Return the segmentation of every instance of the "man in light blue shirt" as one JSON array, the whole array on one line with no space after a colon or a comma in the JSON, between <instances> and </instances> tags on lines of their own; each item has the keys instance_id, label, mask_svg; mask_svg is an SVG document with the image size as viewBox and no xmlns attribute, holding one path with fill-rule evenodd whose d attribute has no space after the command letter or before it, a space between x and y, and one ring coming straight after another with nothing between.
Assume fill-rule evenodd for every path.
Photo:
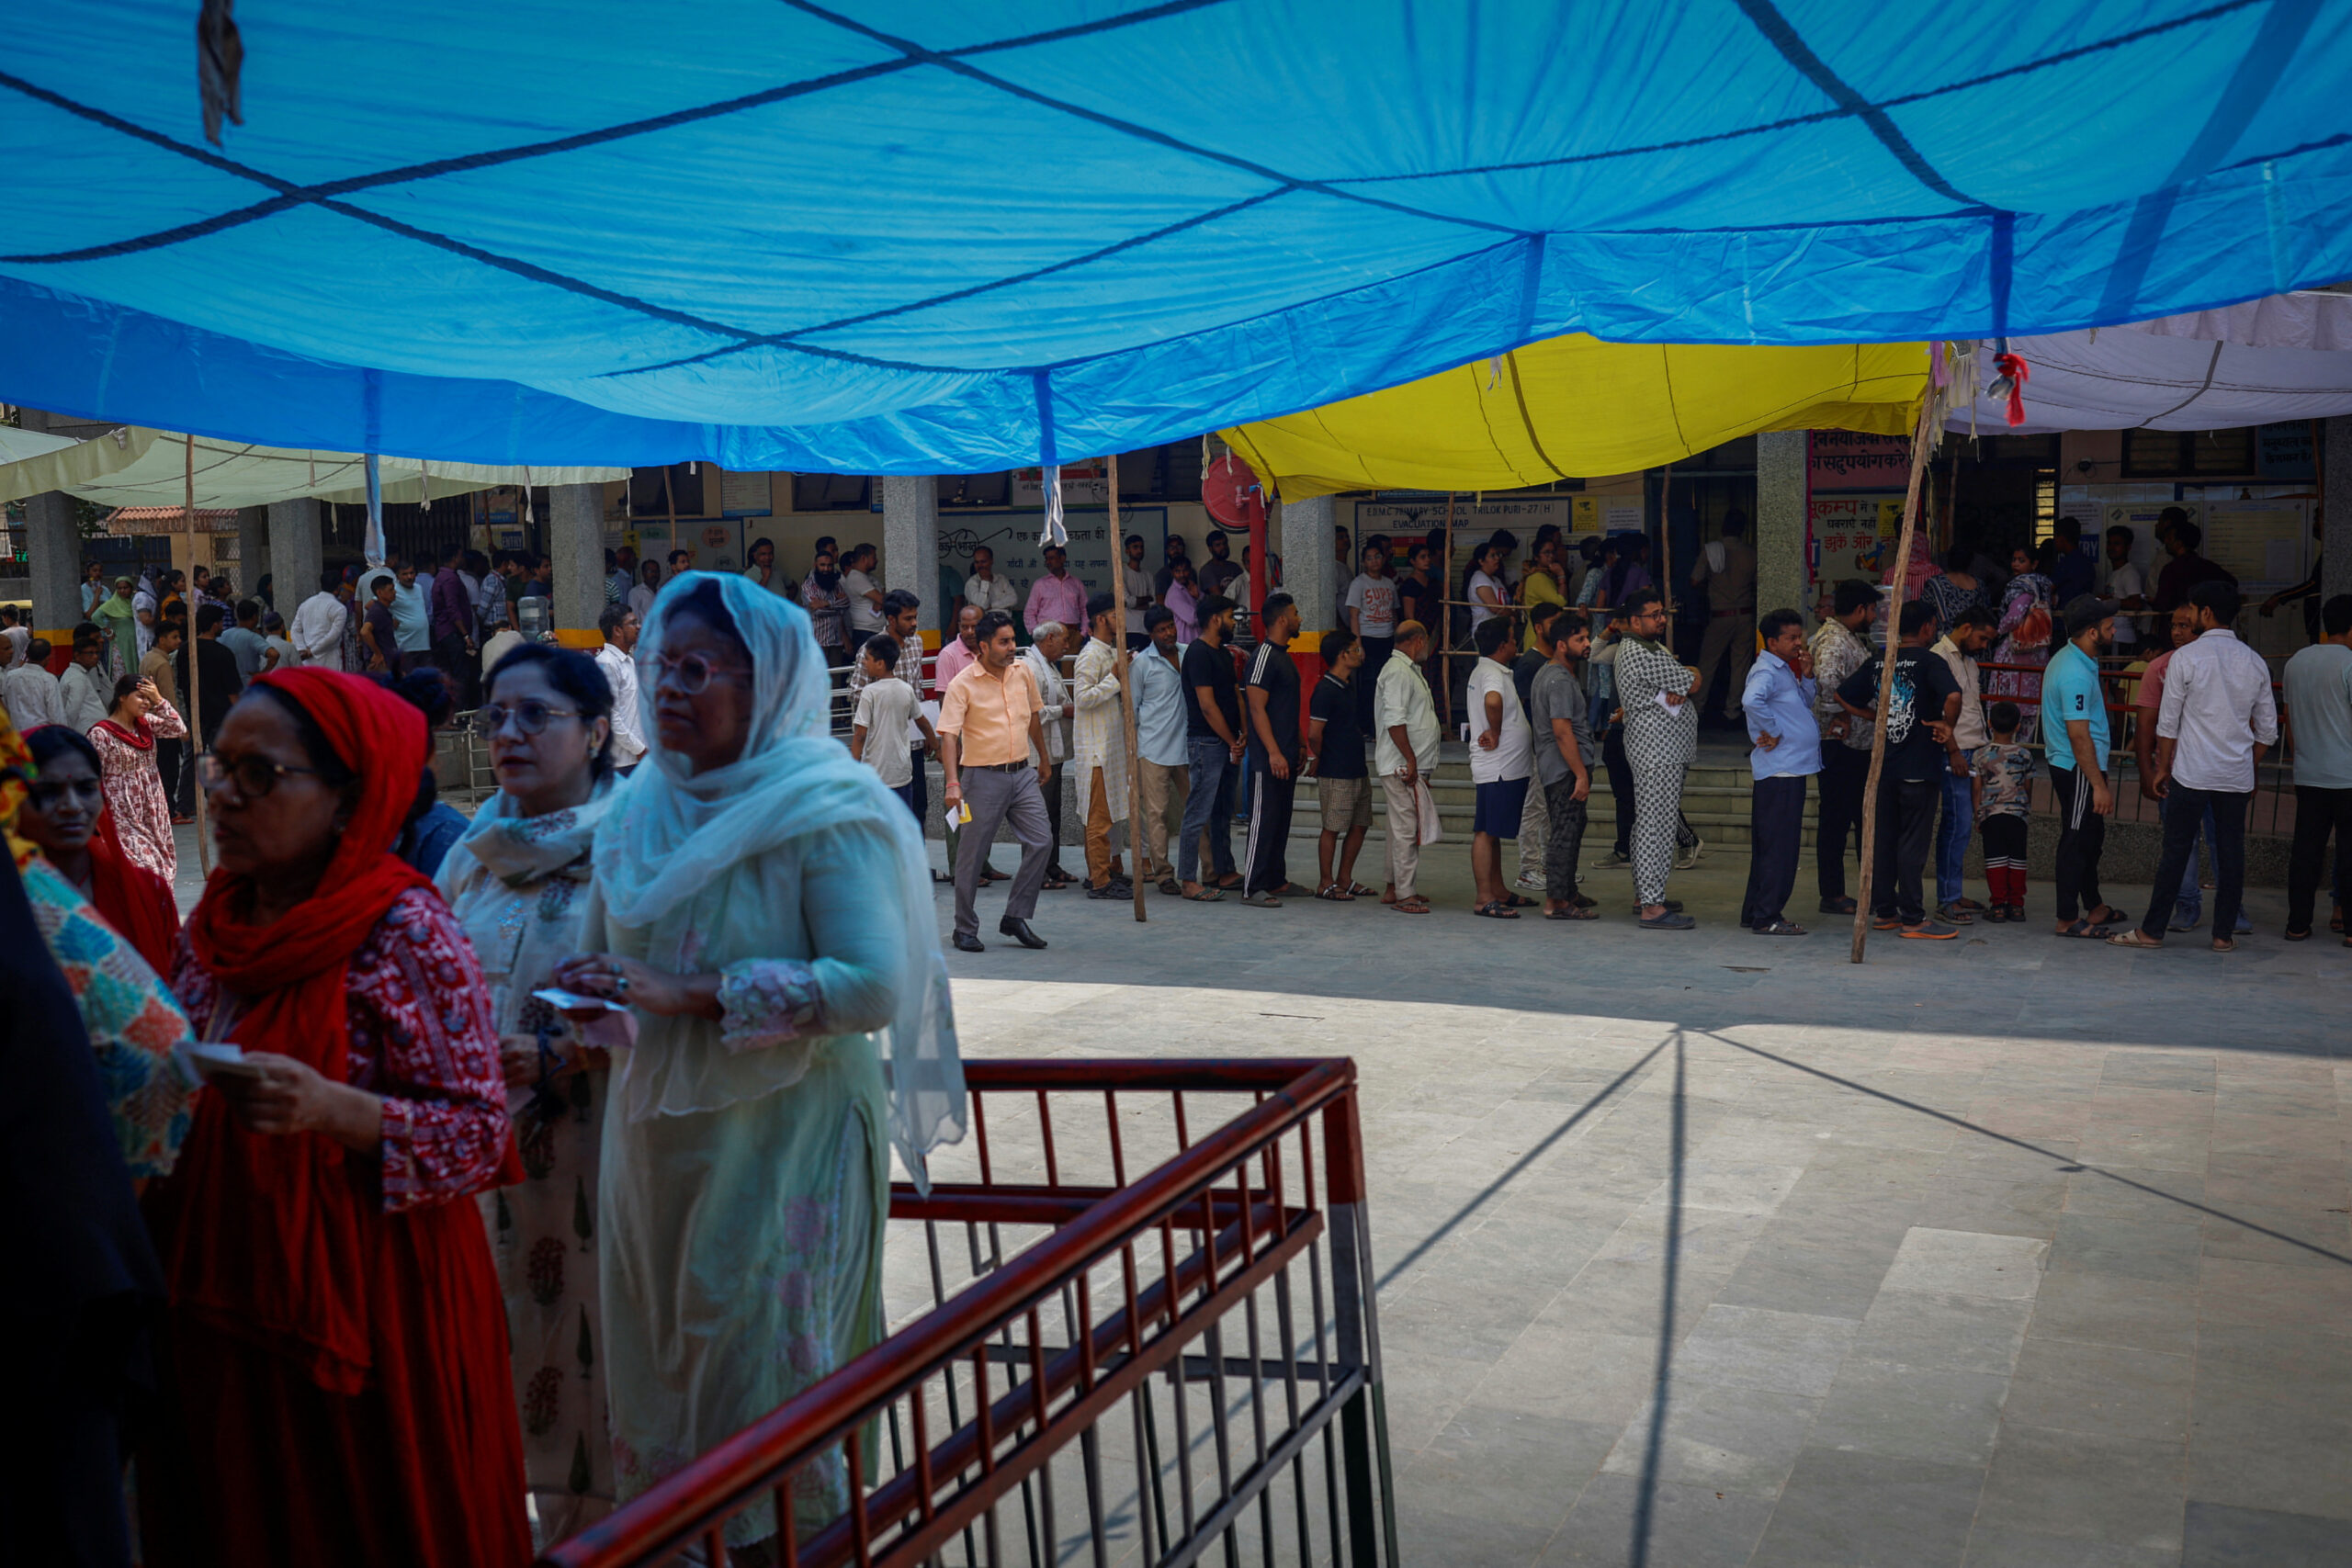
<instances>
[{"instance_id":1,"label":"man in light blue shirt","mask_svg":"<svg viewBox=\"0 0 2352 1568\"><path fill-rule=\"evenodd\" d=\"M391 608L396 625L396 637L404 667L413 662L424 662L430 657L429 604L425 590L417 582L418 570L413 562L404 561L396 569L394 598Z\"/></svg>"},{"instance_id":2,"label":"man in light blue shirt","mask_svg":"<svg viewBox=\"0 0 2352 1568\"><path fill-rule=\"evenodd\" d=\"M2107 775L2110 730L2098 657L2113 646L2116 604L2085 594L2063 607L2067 644L2054 653L2043 673L2039 724L2061 823L2055 863L2056 933L2064 936L2104 938L2108 925L2126 917L2103 900L2098 880L2106 822L2115 807Z\"/></svg>"},{"instance_id":3,"label":"man in light blue shirt","mask_svg":"<svg viewBox=\"0 0 2352 1568\"><path fill-rule=\"evenodd\" d=\"M1743 904L1741 925L1758 935L1804 936L1805 929L1785 919L1785 906L1794 888L1800 855L1808 779L1821 771L1821 738L1813 710L1815 693L1801 615L1784 608L1766 615L1758 625L1765 647L1747 674L1740 702L1752 744L1751 865Z\"/></svg>"},{"instance_id":4,"label":"man in light blue shirt","mask_svg":"<svg viewBox=\"0 0 2352 1568\"><path fill-rule=\"evenodd\" d=\"M1131 666L1141 779L1140 820L1143 826L1143 875L1160 879L1164 891L1174 883L1175 870L1166 852L1171 811L1180 829L1189 800L1188 716L1183 698L1182 648L1177 643L1174 614L1163 605L1152 605L1142 616L1149 645L1135 655Z\"/></svg>"}]
</instances>

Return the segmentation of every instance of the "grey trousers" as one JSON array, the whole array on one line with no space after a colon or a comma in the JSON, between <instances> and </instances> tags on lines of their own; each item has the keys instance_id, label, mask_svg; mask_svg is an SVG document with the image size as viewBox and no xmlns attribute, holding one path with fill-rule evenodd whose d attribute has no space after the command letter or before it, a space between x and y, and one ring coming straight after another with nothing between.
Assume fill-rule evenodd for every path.
<instances>
[{"instance_id":1,"label":"grey trousers","mask_svg":"<svg viewBox=\"0 0 2352 1568\"><path fill-rule=\"evenodd\" d=\"M976 902L981 870L1000 826L1009 821L1022 850L1022 860L1010 886L1004 918L1025 919L1033 916L1053 848L1046 807L1035 768L1024 766L1014 770L965 769L960 773L961 794L973 819L962 829L956 866L956 932L977 937L978 922Z\"/></svg>"}]
</instances>

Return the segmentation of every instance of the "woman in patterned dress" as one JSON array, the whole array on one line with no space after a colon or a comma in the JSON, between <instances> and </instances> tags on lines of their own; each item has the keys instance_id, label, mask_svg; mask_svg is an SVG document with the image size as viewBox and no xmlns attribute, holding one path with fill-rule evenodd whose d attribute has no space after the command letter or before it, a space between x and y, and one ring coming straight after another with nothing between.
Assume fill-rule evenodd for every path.
<instances>
[{"instance_id":1,"label":"woman in patterned dress","mask_svg":"<svg viewBox=\"0 0 2352 1568\"><path fill-rule=\"evenodd\" d=\"M160 779L155 743L158 739L183 739L188 734L185 721L151 680L128 674L116 682L110 713L89 730L88 738L99 755L104 790L119 841L132 863L158 874L169 885L176 876L176 853L168 800Z\"/></svg>"},{"instance_id":2,"label":"woman in patterned dress","mask_svg":"<svg viewBox=\"0 0 2352 1568\"><path fill-rule=\"evenodd\" d=\"M362 676L310 668L261 675L228 711L204 771L219 863L181 940L172 982L200 1039L242 1046L234 1070L212 1072L175 1170L148 1192L146 1209L171 1292L161 1339L163 1413L138 1461L147 1562L457 1568L526 1562L532 1552L503 1304L474 1196L504 1174L512 1137L487 987L465 935L424 878L388 852L418 799L429 746L418 711Z\"/></svg>"},{"instance_id":3,"label":"woman in patterned dress","mask_svg":"<svg viewBox=\"0 0 2352 1568\"><path fill-rule=\"evenodd\" d=\"M918 826L900 802L828 734L829 677L805 611L734 573L676 575L658 597L639 650L648 761L621 784L595 838L591 948L558 970L561 986L628 1004L641 1034L614 1057L605 1116L599 1236L616 1495L626 1501L877 1343L882 1331L880 1262L892 1147L921 1184L929 1148L962 1136L964 1100L944 967ZM793 1479L801 1540L847 1507L847 1465L836 1449ZM779 1525L765 1497L727 1524L731 1549L772 1540Z\"/></svg>"},{"instance_id":4,"label":"woman in patterned dress","mask_svg":"<svg viewBox=\"0 0 2352 1568\"><path fill-rule=\"evenodd\" d=\"M601 1518L613 1506L611 1443L606 1421L594 1215L607 1061L603 1031L623 1027L623 1018L577 1028L532 992L551 985L558 962L582 947L594 834L612 799L611 690L594 660L579 652L525 643L492 669L473 724L485 741L500 786L440 865L435 882L472 944L488 983L526 1179L481 1200L505 1303L528 1483L540 1541L554 1542Z\"/></svg>"},{"instance_id":5,"label":"woman in patterned dress","mask_svg":"<svg viewBox=\"0 0 2352 1568\"><path fill-rule=\"evenodd\" d=\"M2037 551L2019 547L2011 555L2012 576L2006 589L1996 633L1999 638L1991 663L2031 666L2033 671L1996 670L1985 682L1985 701L2006 698L2016 703L2023 713L2018 733L2019 743L2029 743L2035 735L2041 677L2038 671L2047 664L2055 646L2053 628L2056 608L2052 575L2058 550L2055 541L2045 541Z\"/></svg>"}]
</instances>

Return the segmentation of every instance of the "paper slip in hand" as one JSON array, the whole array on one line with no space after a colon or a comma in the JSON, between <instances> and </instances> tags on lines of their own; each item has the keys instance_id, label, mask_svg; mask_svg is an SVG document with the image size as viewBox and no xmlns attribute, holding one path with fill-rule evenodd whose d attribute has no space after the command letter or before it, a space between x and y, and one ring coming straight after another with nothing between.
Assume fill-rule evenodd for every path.
<instances>
[{"instance_id":1,"label":"paper slip in hand","mask_svg":"<svg viewBox=\"0 0 2352 1568\"><path fill-rule=\"evenodd\" d=\"M184 1065L199 1079L232 1079L258 1080L263 1075L263 1068L257 1064L245 1062L241 1047L233 1043L189 1043L179 1047L178 1054Z\"/></svg>"},{"instance_id":2,"label":"paper slip in hand","mask_svg":"<svg viewBox=\"0 0 2352 1568\"><path fill-rule=\"evenodd\" d=\"M602 1010L613 1012L627 1012L628 1007L622 1003L571 991L560 987L549 987L533 990L532 998L545 1001L559 1010L567 1012Z\"/></svg>"},{"instance_id":3,"label":"paper slip in hand","mask_svg":"<svg viewBox=\"0 0 2352 1568\"><path fill-rule=\"evenodd\" d=\"M1654 694L1654 702L1661 710L1670 713L1676 712L1676 705L1670 702L1667 693L1661 691Z\"/></svg>"}]
</instances>

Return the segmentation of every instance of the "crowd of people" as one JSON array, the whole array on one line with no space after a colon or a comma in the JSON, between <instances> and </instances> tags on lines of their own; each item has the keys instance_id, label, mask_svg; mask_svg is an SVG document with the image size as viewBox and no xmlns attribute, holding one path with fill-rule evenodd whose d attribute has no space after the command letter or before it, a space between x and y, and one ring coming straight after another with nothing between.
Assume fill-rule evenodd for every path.
<instances>
[{"instance_id":1,"label":"crowd of people","mask_svg":"<svg viewBox=\"0 0 2352 1568\"><path fill-rule=\"evenodd\" d=\"M62 722L0 731L0 811L13 851L0 899L13 1096L0 1156L28 1288L10 1293L11 1327L56 1354L18 1359L10 1416L47 1444L12 1481L17 1537L36 1561L130 1562L132 1496L141 1560L155 1563L518 1563L667 1475L879 1339L881 1240L892 1151L920 1180L926 1151L962 1134L961 1075L921 830L899 797L828 733L829 664L805 611L736 574L676 576L653 598L631 663L645 765L619 771L622 697L605 660L523 639L490 663L475 713L499 790L432 853L416 830L438 810L428 756L458 677L422 664L398 678L300 662L260 670L223 700L201 767L217 863L184 926L167 877L133 851L154 819L117 807L108 750L163 738L153 685L133 686L91 737ZM792 1505L802 1540L845 1507L851 1477L838 1452L799 1477ZM729 1544L756 1562L780 1526L768 1502L729 1522Z\"/></svg>"}]
</instances>

